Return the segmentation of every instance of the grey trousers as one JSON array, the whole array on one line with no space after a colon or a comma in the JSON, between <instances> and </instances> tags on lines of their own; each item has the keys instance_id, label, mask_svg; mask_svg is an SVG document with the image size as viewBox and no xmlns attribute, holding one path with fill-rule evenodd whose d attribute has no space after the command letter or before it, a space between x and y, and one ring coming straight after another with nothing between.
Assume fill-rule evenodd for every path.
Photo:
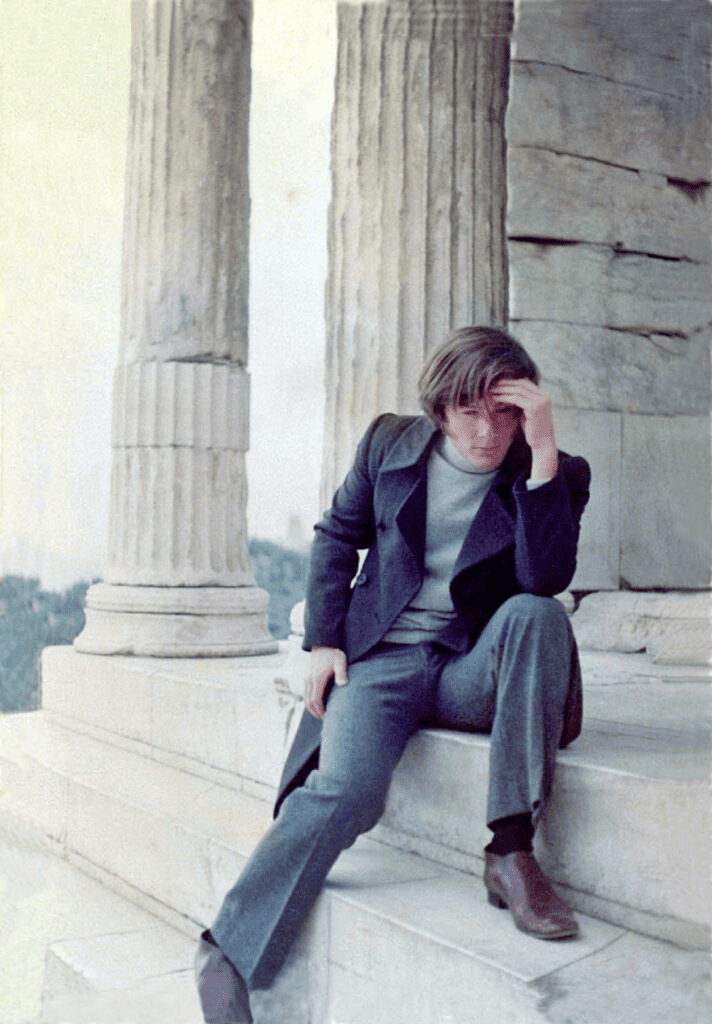
<instances>
[{"instance_id":1,"label":"grey trousers","mask_svg":"<svg viewBox=\"0 0 712 1024\"><path fill-rule=\"evenodd\" d=\"M487 823L518 813L538 813L550 792L574 658L574 639L565 611L557 600L520 594L501 605L469 653L457 656L431 644L380 648L349 666L349 685L331 690L324 720L319 767L302 787L291 793L223 903L210 932L251 988L269 988L339 853L376 824L383 811L391 777L409 737L423 724L491 734Z\"/></svg>"}]
</instances>

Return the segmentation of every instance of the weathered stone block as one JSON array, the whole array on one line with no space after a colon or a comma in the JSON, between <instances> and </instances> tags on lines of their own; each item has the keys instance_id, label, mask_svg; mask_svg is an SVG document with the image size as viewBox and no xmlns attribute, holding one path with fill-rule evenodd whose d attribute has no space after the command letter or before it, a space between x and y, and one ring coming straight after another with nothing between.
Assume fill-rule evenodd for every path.
<instances>
[{"instance_id":1,"label":"weathered stone block","mask_svg":"<svg viewBox=\"0 0 712 1024\"><path fill-rule=\"evenodd\" d=\"M555 404L585 409L617 409L628 412L672 415L677 414L704 414L710 406L710 332L702 331L686 339L654 334L648 336L578 324L525 321L511 324L513 331L539 366L547 390Z\"/></svg>"},{"instance_id":2,"label":"weathered stone block","mask_svg":"<svg viewBox=\"0 0 712 1024\"><path fill-rule=\"evenodd\" d=\"M653 258L643 255L617 252L607 247L586 244L566 245L510 242L510 318L515 319L549 320L602 326L626 330L632 333L668 334L687 336L709 322L712 311L709 268L681 261Z\"/></svg>"},{"instance_id":3,"label":"weathered stone block","mask_svg":"<svg viewBox=\"0 0 712 1024\"><path fill-rule=\"evenodd\" d=\"M710 181L709 116L704 107L691 106L678 96L639 88L591 74L582 74L560 66L560 57L554 65L534 61L528 62L514 61L512 65L506 131L510 145L540 147L563 153L592 158L619 166L655 172L684 181Z\"/></svg>"},{"instance_id":4,"label":"weathered stone block","mask_svg":"<svg viewBox=\"0 0 712 1024\"><path fill-rule=\"evenodd\" d=\"M583 455L589 462L592 473L591 496L583 517L578 552L578 568L570 586L571 590L604 590L617 589L619 581L621 429L621 416L615 413L556 408L554 414L557 442L560 448L572 454Z\"/></svg>"},{"instance_id":5,"label":"weathered stone block","mask_svg":"<svg viewBox=\"0 0 712 1024\"><path fill-rule=\"evenodd\" d=\"M581 649L630 652L649 651L658 663L706 665L712 663L712 592L660 594L628 592L596 593L584 597L571 622Z\"/></svg>"},{"instance_id":6,"label":"weathered stone block","mask_svg":"<svg viewBox=\"0 0 712 1024\"><path fill-rule=\"evenodd\" d=\"M622 470L622 525L621 576L632 588L697 588L709 586L711 559L710 500L710 421L708 416L672 417L624 415L623 420Z\"/></svg>"},{"instance_id":7,"label":"weathered stone block","mask_svg":"<svg viewBox=\"0 0 712 1024\"><path fill-rule=\"evenodd\" d=\"M508 153L508 199L507 228L508 236L595 242L626 251L686 259L708 264L712 258L709 224L709 188L685 189L669 182L664 175L623 169L590 160L537 148L510 146Z\"/></svg>"},{"instance_id":8,"label":"weathered stone block","mask_svg":"<svg viewBox=\"0 0 712 1024\"><path fill-rule=\"evenodd\" d=\"M519 0L513 39L513 57L519 61L538 61L570 68L575 71L686 99L692 105L710 91L705 69L712 30L712 17L707 0L693 0L672 4L666 0L627 0L623 3L602 3L598 0Z\"/></svg>"},{"instance_id":9,"label":"weathered stone block","mask_svg":"<svg viewBox=\"0 0 712 1024\"><path fill-rule=\"evenodd\" d=\"M194 662L181 658L162 659L78 654L71 646L48 648L43 653L43 709L64 721L72 720L77 728L86 728L88 733L113 731L131 745L153 750L153 756L171 763L191 758L220 779L228 772L249 778L261 793L276 788L286 754L300 715L301 697L276 688L276 679L289 680L296 691L301 688L301 676L294 673L292 662L285 653L249 657L202 659L197 676Z\"/></svg>"}]
</instances>

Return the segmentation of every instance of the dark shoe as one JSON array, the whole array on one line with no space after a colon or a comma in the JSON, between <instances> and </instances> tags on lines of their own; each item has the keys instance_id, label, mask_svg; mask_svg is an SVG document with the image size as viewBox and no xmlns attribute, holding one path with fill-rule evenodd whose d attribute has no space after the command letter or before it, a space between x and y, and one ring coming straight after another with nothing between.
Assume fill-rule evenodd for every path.
<instances>
[{"instance_id":1,"label":"dark shoe","mask_svg":"<svg viewBox=\"0 0 712 1024\"><path fill-rule=\"evenodd\" d=\"M195 959L195 977L202 1008L205 1024L253 1024L253 1018L250 1012L248 990L243 979L214 942L206 939L203 932Z\"/></svg>"},{"instance_id":2,"label":"dark shoe","mask_svg":"<svg viewBox=\"0 0 712 1024\"><path fill-rule=\"evenodd\" d=\"M488 893L488 899L491 904L503 909L507 908L511 910L517 928L530 935L544 939L556 939L572 937L578 934L578 925L570 910L557 895L531 852L518 851L502 856L485 851L484 883Z\"/></svg>"}]
</instances>

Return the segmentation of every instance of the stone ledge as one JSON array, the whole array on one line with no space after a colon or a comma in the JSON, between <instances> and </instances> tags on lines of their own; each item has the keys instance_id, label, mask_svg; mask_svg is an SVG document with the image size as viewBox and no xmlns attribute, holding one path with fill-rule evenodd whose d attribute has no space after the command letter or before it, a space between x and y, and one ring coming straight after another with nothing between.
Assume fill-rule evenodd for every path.
<instances>
[{"instance_id":1,"label":"stone ledge","mask_svg":"<svg viewBox=\"0 0 712 1024\"><path fill-rule=\"evenodd\" d=\"M277 654L232 658L164 659L82 654L69 647L45 648L42 659L42 703L44 711L60 717L75 730L94 731L98 737L215 782L242 789L247 785L276 788L296 721L299 698L287 690L285 681L294 676L292 656L282 643Z\"/></svg>"},{"instance_id":2,"label":"stone ledge","mask_svg":"<svg viewBox=\"0 0 712 1024\"><path fill-rule=\"evenodd\" d=\"M579 645L582 649L625 652L647 651L657 663L704 665L712 665L712 591L672 592L663 594L629 591L590 594L583 598L572 619L572 625Z\"/></svg>"},{"instance_id":3,"label":"stone ledge","mask_svg":"<svg viewBox=\"0 0 712 1024\"><path fill-rule=\"evenodd\" d=\"M5 1024L19 1024L35 1018L44 1003L43 1022L78 1024L87 1022L135 1021L129 1016L87 1016L86 1000L99 992L110 993L157 976L170 976L191 966L194 942L55 856L37 848L26 838L7 833L8 818L3 811L0 815L0 888L3 892L4 925L0 933L3 983L0 987L0 1019ZM154 1016L150 1024L169 1019L177 1024L198 1024L202 1017Z\"/></svg>"}]
</instances>

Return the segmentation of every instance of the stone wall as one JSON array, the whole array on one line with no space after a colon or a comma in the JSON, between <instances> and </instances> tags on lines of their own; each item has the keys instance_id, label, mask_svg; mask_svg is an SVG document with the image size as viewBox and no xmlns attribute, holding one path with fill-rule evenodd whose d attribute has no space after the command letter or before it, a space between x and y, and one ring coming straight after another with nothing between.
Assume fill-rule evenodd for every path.
<instances>
[{"instance_id":1,"label":"stone wall","mask_svg":"<svg viewBox=\"0 0 712 1024\"><path fill-rule=\"evenodd\" d=\"M709 364L712 312L710 281L710 90L709 65L712 7L703 1L601 3L597 0L520 0L513 37L509 102L506 121L508 197L507 227L510 283L510 325L537 361L556 404L560 446L587 455L593 467L595 487L585 521L575 589L702 588L710 583L709 526L710 491Z\"/></svg>"}]
</instances>

